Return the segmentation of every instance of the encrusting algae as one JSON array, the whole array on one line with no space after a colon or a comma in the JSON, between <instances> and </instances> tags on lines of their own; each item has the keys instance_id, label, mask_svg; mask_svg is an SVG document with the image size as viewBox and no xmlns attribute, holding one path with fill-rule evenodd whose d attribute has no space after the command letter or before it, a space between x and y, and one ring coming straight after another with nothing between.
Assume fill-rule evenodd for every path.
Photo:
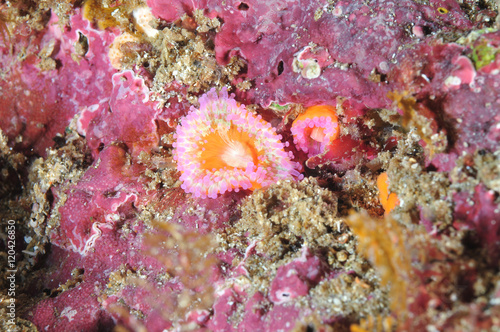
<instances>
[{"instance_id":1,"label":"encrusting algae","mask_svg":"<svg viewBox=\"0 0 500 332\"><path fill-rule=\"evenodd\" d=\"M366 261L356 253L354 236L345 223L337 214L337 198L335 194L319 185L315 178L306 178L301 181L281 181L266 188L256 190L245 199L241 207L241 219L226 231L228 235L221 235L219 239L221 252L234 248L246 252L249 243L254 243L255 255L233 261L233 266L241 266L245 268L249 294L260 291L265 292L279 277L279 271L296 260L303 260L304 250L314 253L322 259L328 268L335 269L341 275L337 278L326 278L318 283L312 283L309 296L298 297L297 305L306 307L313 305L319 315L333 315L340 312L355 316L360 315L377 315L387 300L384 293L375 287L380 281L371 268L366 265ZM326 328L326 325L316 323L318 328ZM352 276L348 271L356 271Z\"/></svg>"},{"instance_id":2,"label":"encrusting algae","mask_svg":"<svg viewBox=\"0 0 500 332\"><path fill-rule=\"evenodd\" d=\"M499 177L497 72L500 67L498 47L498 10L492 1L438 4L434 1L401 0L401 7L374 3L368 7L363 1L333 2L319 8L313 0L297 6L281 1L258 2L192 1L35 0L0 4L0 56L6 65L0 72L1 124L0 145L2 228L9 219L15 220L17 248L16 328L26 330L115 330L312 331L492 331L500 325L498 253ZM7 320L7 272L1 271L0 328L12 329ZM0 260L7 263L6 236L0 238ZM465 43L456 38L469 32L478 36ZM75 250L82 242L88 250Z\"/></svg>"}]
</instances>

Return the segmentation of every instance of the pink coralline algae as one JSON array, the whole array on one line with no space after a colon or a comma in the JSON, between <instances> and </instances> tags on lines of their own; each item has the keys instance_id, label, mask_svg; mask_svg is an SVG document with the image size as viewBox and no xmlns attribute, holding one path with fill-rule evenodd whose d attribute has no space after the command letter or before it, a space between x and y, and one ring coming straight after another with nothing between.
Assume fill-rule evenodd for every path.
<instances>
[{"instance_id":1,"label":"pink coralline algae","mask_svg":"<svg viewBox=\"0 0 500 332\"><path fill-rule=\"evenodd\" d=\"M437 155L429 161L441 171L450 171L457 157L464 153L472 153L479 149L495 150L500 141L499 126L500 118L498 114L500 103L496 87L500 86L500 77L492 73L485 72L480 69L476 71L468 58L463 55L471 52L469 48L456 44L430 43L432 44L421 44L403 52L398 59L400 66L391 72L389 76L398 90L413 91L418 98L424 100L422 104L429 110L433 110L436 125L434 130L440 129L446 131L450 146L449 152ZM487 40L499 40L500 32L483 35L475 45L479 46L483 43L487 44ZM418 61L413 60L415 56L419 56Z\"/></svg>"},{"instance_id":2,"label":"pink coralline algae","mask_svg":"<svg viewBox=\"0 0 500 332\"><path fill-rule=\"evenodd\" d=\"M0 96L0 126L12 142L17 135L22 135L22 142L17 142L16 147L23 149L32 148L35 153L45 155L45 149L54 145L52 138L63 131L73 116L79 112L82 107L93 107L104 103L108 100L111 89L111 77L115 71L107 57L108 48L116 34L112 31L99 31L92 28L89 22L83 19L78 9L71 19L71 29L59 26L57 16L53 14L45 30L37 34L36 39L26 38L30 35L27 25L16 34L17 43L13 45L14 52L19 52L24 46L27 58L22 61L9 55L8 47L0 47L1 62L10 64L6 68L3 92ZM53 60L60 65L44 70L37 53L43 48ZM23 98L13 98L16 94Z\"/></svg>"},{"instance_id":3,"label":"pink coralline algae","mask_svg":"<svg viewBox=\"0 0 500 332\"><path fill-rule=\"evenodd\" d=\"M247 294L246 287L233 286L219 291L214 307L214 313L205 325L213 331L238 331L228 321L240 306L244 306L245 312L241 326L246 331L260 330L265 331L275 331L281 329L285 326L292 327L299 316L308 315L289 303L300 297L308 298L309 290L323 280L329 271L321 260L310 252L309 248L303 247L300 257L279 268L275 277L271 284L268 297L259 292L252 295Z\"/></svg>"},{"instance_id":4,"label":"pink coralline algae","mask_svg":"<svg viewBox=\"0 0 500 332\"><path fill-rule=\"evenodd\" d=\"M484 185L478 185L474 190L473 195L463 192L457 193L454 198L457 205L455 211L455 216L456 220L455 227L460 229L465 228L472 229L476 231L481 242L481 245L485 247L488 253L488 261L493 265L498 264L498 260L500 256L500 211L497 204L495 204L496 194L494 190L487 190ZM471 201L474 204L471 206Z\"/></svg>"},{"instance_id":5,"label":"pink coralline algae","mask_svg":"<svg viewBox=\"0 0 500 332\"><path fill-rule=\"evenodd\" d=\"M186 192L193 193L195 197L205 197L216 198L218 194L245 189L255 189L272 184L277 181L291 178L300 175L295 169L295 163L290 160L294 155L284 152L285 146L270 124L246 110L243 105L238 105L233 96L228 96L227 90L223 89L219 94L213 89L199 99L200 105L198 109L193 107L177 128L174 158L177 162L177 167L182 174L180 178L183 183L182 187Z\"/></svg>"},{"instance_id":6,"label":"pink coralline algae","mask_svg":"<svg viewBox=\"0 0 500 332\"><path fill-rule=\"evenodd\" d=\"M212 316L206 325L211 331L239 331L230 324L230 319L237 311L238 307L243 305L245 314L241 324L243 331L254 331L258 330L265 331L276 331L281 329L285 326L292 327L295 323L297 318L300 314L300 309L285 304L271 306L270 302L262 293L258 292L251 296L245 304L247 294L241 290L230 288L222 291L218 294L218 298L214 306L214 311Z\"/></svg>"},{"instance_id":7,"label":"pink coralline algae","mask_svg":"<svg viewBox=\"0 0 500 332\"><path fill-rule=\"evenodd\" d=\"M278 268L276 276L271 284L269 297L272 302L276 304L280 304L288 302L300 296L305 296L309 293L309 289L313 286L317 285L324 275L325 270L320 259L310 253L308 248L304 246L301 257L289 263Z\"/></svg>"},{"instance_id":8,"label":"pink coralline algae","mask_svg":"<svg viewBox=\"0 0 500 332\"><path fill-rule=\"evenodd\" d=\"M148 266L148 270L142 279L155 285L154 279L158 277L158 273L161 269L161 265L154 259L145 255L142 239L138 234L144 231L143 225L132 226L132 232L123 232L115 223L112 227L103 228L101 236L89 254L84 256L55 245L47 259L49 264L57 264L58 268L50 270L36 281L32 287L36 289L56 289L72 278L81 278L77 285L60 294L56 294L41 301L32 307L26 317L38 326L45 327L50 331L94 330L98 328L110 330L118 323L130 325L137 324L134 320L126 322L118 315L118 309L122 306L128 306L144 312L150 319L140 322L151 331L159 331L170 326L170 322L163 320L159 309L151 305L154 297L145 287L138 291L133 284L124 287L115 295L99 299L96 294L104 294L110 279L110 273L124 267L132 269ZM154 292L166 296L179 286L175 280L159 286ZM133 216L129 215L126 220L133 221ZM119 297L121 303L116 303Z\"/></svg>"},{"instance_id":9,"label":"pink coralline algae","mask_svg":"<svg viewBox=\"0 0 500 332\"><path fill-rule=\"evenodd\" d=\"M52 242L62 247L70 249L86 255L95 245L102 233L102 228L110 228L134 212L134 204L138 199L139 194L143 192L142 185L138 180L143 168L136 164L128 167L126 152L121 146L112 145L102 150L97 159L95 165L88 170L80 181L72 188L64 205L60 210L61 216L60 227L52 233ZM77 214L72 212L76 210L81 211ZM56 191L55 195L57 199L59 195Z\"/></svg>"},{"instance_id":10,"label":"pink coralline algae","mask_svg":"<svg viewBox=\"0 0 500 332\"><path fill-rule=\"evenodd\" d=\"M112 76L113 87L108 101L100 105L82 110L77 122L78 131L87 137L87 143L95 159L94 166L89 168L82 178L69 192L65 205L61 207L61 226L52 235L52 241L60 246L85 254L94 247L102 233L102 228L109 228L133 212L139 196L144 195L143 183L139 179L145 168L137 163L129 164L129 160L137 157L141 151L151 151L157 147L159 139L157 133L156 118L158 111L153 102L149 101L149 91L144 85L143 80L138 78L129 70ZM55 190L56 199L61 194ZM72 213L75 209L81 212L77 214Z\"/></svg>"},{"instance_id":11,"label":"pink coralline algae","mask_svg":"<svg viewBox=\"0 0 500 332\"><path fill-rule=\"evenodd\" d=\"M96 157L99 149L114 142L124 143L136 157L141 151L149 151L158 146L159 140L156 121L159 111L154 103L149 100L149 90L144 84L144 80L135 76L131 70L113 74L112 79L113 86L109 99L106 103L93 105L82 110L78 118L77 124L79 132L87 138L88 145Z\"/></svg>"},{"instance_id":12,"label":"pink coralline algae","mask_svg":"<svg viewBox=\"0 0 500 332\"><path fill-rule=\"evenodd\" d=\"M224 65L234 56L240 56L249 63L246 78L255 82L256 89L242 94L253 102L266 106L272 103L299 102L308 106L320 104L335 104L336 96L361 99L370 107L383 107L391 102L385 97L388 87L384 82L374 82L369 79L370 72L375 71L385 75L394 67L393 57L401 46L413 42L415 37L407 33L408 26L420 26L425 32L424 37L437 30L470 29L473 25L455 1L431 1L425 4L413 1L374 1L368 5L362 1L337 1L333 6L322 0L304 1L299 4L294 0L257 2L232 0L228 1L206 0L197 2L185 1L149 1L151 7L154 15L169 21L177 19L184 13L191 13L196 9L203 9L209 17L219 17L225 22L215 40L216 59ZM438 12L438 7L446 7L448 11L445 15ZM298 70L297 61L306 67L306 71ZM299 53L307 49L309 54L305 58ZM319 76L306 74L308 68Z\"/></svg>"},{"instance_id":13,"label":"pink coralline algae","mask_svg":"<svg viewBox=\"0 0 500 332\"><path fill-rule=\"evenodd\" d=\"M446 88L454 89L458 89L462 84L467 84L471 86L474 82L476 76L476 72L473 65L471 61L468 57L464 56L458 56L451 62L456 68L451 74L444 82Z\"/></svg>"}]
</instances>

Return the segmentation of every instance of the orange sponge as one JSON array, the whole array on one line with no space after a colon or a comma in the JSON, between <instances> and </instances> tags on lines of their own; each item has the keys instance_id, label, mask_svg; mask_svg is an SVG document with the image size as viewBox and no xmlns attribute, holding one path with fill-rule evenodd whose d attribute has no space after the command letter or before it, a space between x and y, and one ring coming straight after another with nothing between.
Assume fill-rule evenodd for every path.
<instances>
[{"instance_id":1,"label":"orange sponge","mask_svg":"<svg viewBox=\"0 0 500 332\"><path fill-rule=\"evenodd\" d=\"M395 193L389 193L388 185L389 186L388 176L386 171L378 176L377 181L377 186L379 190L379 200L385 211L385 215L388 215L395 207L399 205L399 199Z\"/></svg>"}]
</instances>

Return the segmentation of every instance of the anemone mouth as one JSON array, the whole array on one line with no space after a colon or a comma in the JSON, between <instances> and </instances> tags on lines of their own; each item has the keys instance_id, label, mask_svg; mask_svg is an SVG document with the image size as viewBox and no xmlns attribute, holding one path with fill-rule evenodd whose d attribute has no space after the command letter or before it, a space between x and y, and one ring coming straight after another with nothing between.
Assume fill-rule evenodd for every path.
<instances>
[{"instance_id":1,"label":"anemone mouth","mask_svg":"<svg viewBox=\"0 0 500 332\"><path fill-rule=\"evenodd\" d=\"M319 143L322 143L326 141L330 141L331 139L331 135L327 135L323 127L315 127L307 133L310 138L315 141Z\"/></svg>"},{"instance_id":2,"label":"anemone mouth","mask_svg":"<svg viewBox=\"0 0 500 332\"><path fill-rule=\"evenodd\" d=\"M253 135L238 130L232 123L228 130L220 131L215 131L204 137L203 141L199 144L201 152L200 159L204 161L202 168L209 170L214 169L221 169L226 168L231 169L238 168L242 169L246 168L249 163L258 164L258 158L259 152L252 141Z\"/></svg>"}]
</instances>

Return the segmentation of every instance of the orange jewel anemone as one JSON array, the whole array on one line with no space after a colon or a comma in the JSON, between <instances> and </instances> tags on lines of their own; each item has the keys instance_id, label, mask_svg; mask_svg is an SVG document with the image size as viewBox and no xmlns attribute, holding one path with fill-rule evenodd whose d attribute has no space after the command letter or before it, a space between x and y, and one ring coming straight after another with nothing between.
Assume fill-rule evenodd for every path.
<instances>
[{"instance_id":1,"label":"orange jewel anemone","mask_svg":"<svg viewBox=\"0 0 500 332\"><path fill-rule=\"evenodd\" d=\"M182 188L196 197L207 198L216 198L218 194L243 189L255 189L269 185L278 181L294 177L301 178L300 173L296 170L297 164L291 161L293 154L285 152L285 145L281 141L281 136L276 134L275 130L268 122L248 111L245 106L237 103L234 99L234 95L228 96L227 89L223 88L218 94L214 88L199 98L200 108L192 107L189 113L183 118L176 130L174 148L174 158L181 173Z\"/></svg>"},{"instance_id":2,"label":"orange jewel anemone","mask_svg":"<svg viewBox=\"0 0 500 332\"><path fill-rule=\"evenodd\" d=\"M326 151L326 148L331 142L339 137L339 126L335 108L328 105L318 105L307 108L305 112L296 118L293 123L291 128L291 132L293 136L294 143L297 148L307 153L309 158L310 157L317 155Z\"/></svg>"}]
</instances>

